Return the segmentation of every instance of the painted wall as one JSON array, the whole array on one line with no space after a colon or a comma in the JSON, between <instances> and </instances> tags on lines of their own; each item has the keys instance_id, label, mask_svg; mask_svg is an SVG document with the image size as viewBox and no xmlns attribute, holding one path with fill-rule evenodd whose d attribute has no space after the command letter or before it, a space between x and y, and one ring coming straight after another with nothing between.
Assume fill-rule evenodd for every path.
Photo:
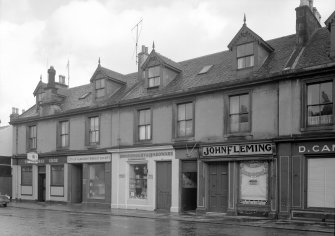
<instances>
[{"instance_id":1,"label":"painted wall","mask_svg":"<svg viewBox=\"0 0 335 236\"><path fill-rule=\"evenodd\" d=\"M152 139L153 137L153 143L166 143L171 142L172 132L172 104L170 103L157 103L153 108L153 134Z\"/></svg>"},{"instance_id":2,"label":"painted wall","mask_svg":"<svg viewBox=\"0 0 335 236\"><path fill-rule=\"evenodd\" d=\"M112 127L119 126L119 144L122 145L132 145L134 142L134 120L135 110L132 108L125 108L120 111L120 122L115 124L113 122ZM114 118L113 121L115 120ZM117 139L116 142L117 144Z\"/></svg>"},{"instance_id":3,"label":"painted wall","mask_svg":"<svg viewBox=\"0 0 335 236\"><path fill-rule=\"evenodd\" d=\"M48 152L57 150L56 149L56 122L53 120L48 120L46 121L42 121L37 124L37 152L40 153Z\"/></svg>"},{"instance_id":4,"label":"painted wall","mask_svg":"<svg viewBox=\"0 0 335 236\"><path fill-rule=\"evenodd\" d=\"M13 127L11 126L2 126L4 127L0 127L0 156L12 156L13 131Z\"/></svg>"},{"instance_id":5,"label":"painted wall","mask_svg":"<svg viewBox=\"0 0 335 236\"><path fill-rule=\"evenodd\" d=\"M223 123L224 112L223 108L224 106L223 93L217 93L215 94L204 95L196 97L195 108L195 139L199 141L209 142L215 140L215 141L222 140L224 131Z\"/></svg>"},{"instance_id":6,"label":"painted wall","mask_svg":"<svg viewBox=\"0 0 335 236\"><path fill-rule=\"evenodd\" d=\"M22 154L26 153L26 129L27 129L25 125L21 125L17 126L18 130L17 135L18 133L18 140L17 149L15 147L14 150L17 150L17 155L18 154ZM16 145L15 141L13 144L14 145ZM14 135L16 132L17 131L14 131ZM16 154L16 151L13 153Z\"/></svg>"},{"instance_id":7,"label":"painted wall","mask_svg":"<svg viewBox=\"0 0 335 236\"><path fill-rule=\"evenodd\" d=\"M75 117L71 117L70 122L70 149L73 150L80 150L84 149L85 145L85 121L86 117L82 116L77 116Z\"/></svg>"}]
</instances>

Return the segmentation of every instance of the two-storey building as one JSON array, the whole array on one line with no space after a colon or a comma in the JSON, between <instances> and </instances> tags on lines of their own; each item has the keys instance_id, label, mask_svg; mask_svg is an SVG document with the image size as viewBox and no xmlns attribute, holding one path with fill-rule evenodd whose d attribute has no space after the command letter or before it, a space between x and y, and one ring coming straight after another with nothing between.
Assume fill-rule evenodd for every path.
<instances>
[{"instance_id":1,"label":"two-storey building","mask_svg":"<svg viewBox=\"0 0 335 236\"><path fill-rule=\"evenodd\" d=\"M243 214L293 217L310 212L317 214L334 211L335 195L331 188L334 149L333 82L335 65L334 56L335 46L334 13L326 22L326 27L321 27L319 16L311 1L302 1L296 9L297 33L266 41L248 27L245 20L241 28L228 45L228 50L180 62L176 62L158 53L154 47L150 53L144 45L139 55L138 72L124 75L105 68L99 64L88 85L71 88L55 81L55 70L50 67L48 84L40 82L34 92L36 104L25 113L10 120L14 127L15 198L23 199L107 204L114 208L181 211L194 210L201 212L223 212L234 215ZM322 168L323 177L318 169Z\"/></svg>"}]
</instances>

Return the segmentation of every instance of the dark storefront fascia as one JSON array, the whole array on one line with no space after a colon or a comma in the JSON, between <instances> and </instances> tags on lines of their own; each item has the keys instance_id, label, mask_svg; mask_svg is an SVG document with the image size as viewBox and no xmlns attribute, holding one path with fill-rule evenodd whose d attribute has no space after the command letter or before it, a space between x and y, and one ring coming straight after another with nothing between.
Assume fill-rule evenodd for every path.
<instances>
[{"instance_id":1,"label":"dark storefront fascia","mask_svg":"<svg viewBox=\"0 0 335 236\"><path fill-rule=\"evenodd\" d=\"M335 138L328 139L310 140L294 140L278 142L278 165L280 174L279 181L279 217L283 218L304 219L309 218L334 221L335 210Z\"/></svg>"},{"instance_id":2,"label":"dark storefront fascia","mask_svg":"<svg viewBox=\"0 0 335 236\"><path fill-rule=\"evenodd\" d=\"M212 175L216 171L225 171L223 165L223 170L216 170L216 166L226 163L227 173L227 196L223 196L223 199L228 198L227 206L222 206L222 211L232 215L258 215L276 217L276 197L277 173L276 169L275 148L274 144L267 142L255 142L249 143L239 143L209 144L201 145L200 150L200 155L198 169L199 183L198 206L197 210L202 211L210 211L215 208L211 206L211 199L215 199L215 189L211 189L211 182Z\"/></svg>"}]
</instances>

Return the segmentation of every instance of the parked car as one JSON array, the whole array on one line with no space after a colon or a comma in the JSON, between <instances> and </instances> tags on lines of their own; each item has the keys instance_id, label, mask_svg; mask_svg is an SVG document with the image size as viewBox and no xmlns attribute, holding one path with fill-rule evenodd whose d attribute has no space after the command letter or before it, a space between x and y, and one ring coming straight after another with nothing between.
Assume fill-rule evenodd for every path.
<instances>
[{"instance_id":1,"label":"parked car","mask_svg":"<svg viewBox=\"0 0 335 236\"><path fill-rule=\"evenodd\" d=\"M10 197L7 195L0 195L0 205L4 206L5 208L7 205L10 201Z\"/></svg>"}]
</instances>

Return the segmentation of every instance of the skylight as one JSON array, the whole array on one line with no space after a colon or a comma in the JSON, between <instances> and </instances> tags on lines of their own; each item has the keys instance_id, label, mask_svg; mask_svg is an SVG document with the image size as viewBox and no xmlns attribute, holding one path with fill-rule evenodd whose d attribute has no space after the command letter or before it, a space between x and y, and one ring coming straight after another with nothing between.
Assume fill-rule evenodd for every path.
<instances>
[{"instance_id":1,"label":"skylight","mask_svg":"<svg viewBox=\"0 0 335 236\"><path fill-rule=\"evenodd\" d=\"M204 74L208 72L212 67L214 65L207 65L205 66L204 66L198 74L201 75L199 74Z\"/></svg>"},{"instance_id":2,"label":"skylight","mask_svg":"<svg viewBox=\"0 0 335 236\"><path fill-rule=\"evenodd\" d=\"M88 92L84 94L80 97L78 98L80 99L84 99L89 95L90 95L91 92Z\"/></svg>"}]
</instances>

